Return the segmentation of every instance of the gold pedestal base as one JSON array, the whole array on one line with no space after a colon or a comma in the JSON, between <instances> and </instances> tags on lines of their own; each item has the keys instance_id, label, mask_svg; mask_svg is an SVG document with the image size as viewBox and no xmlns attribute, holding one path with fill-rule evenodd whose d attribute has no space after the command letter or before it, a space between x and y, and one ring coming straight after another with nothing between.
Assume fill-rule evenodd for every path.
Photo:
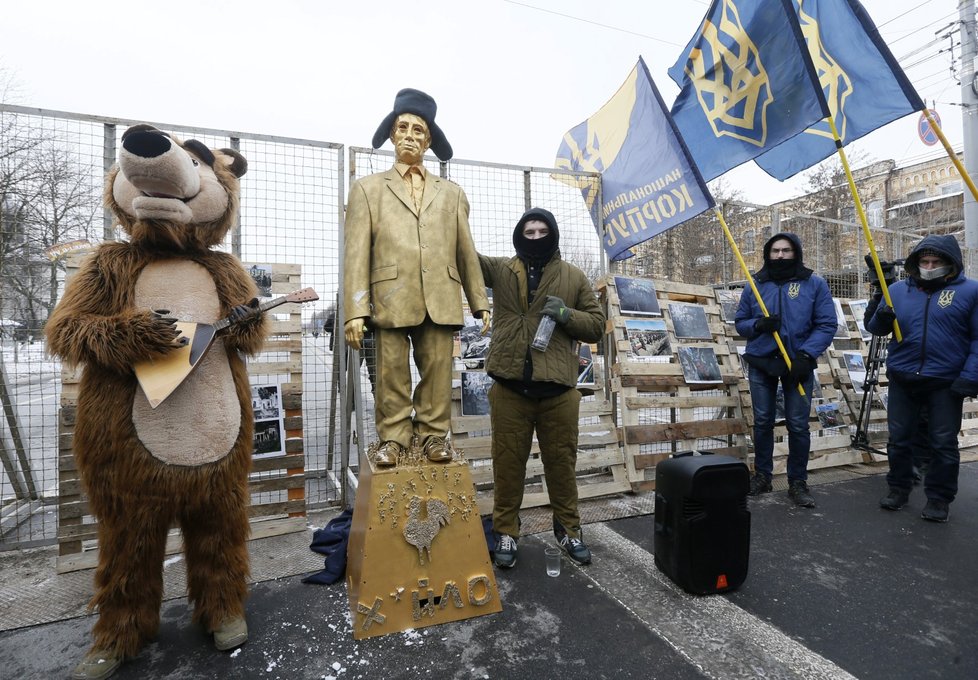
<instances>
[{"instance_id":1,"label":"gold pedestal base","mask_svg":"<svg viewBox=\"0 0 978 680\"><path fill-rule=\"evenodd\" d=\"M348 550L347 583L355 640L499 612L501 604L476 503L474 487L467 463L458 460L446 464L423 463L378 469L372 462L361 467Z\"/></svg>"}]
</instances>

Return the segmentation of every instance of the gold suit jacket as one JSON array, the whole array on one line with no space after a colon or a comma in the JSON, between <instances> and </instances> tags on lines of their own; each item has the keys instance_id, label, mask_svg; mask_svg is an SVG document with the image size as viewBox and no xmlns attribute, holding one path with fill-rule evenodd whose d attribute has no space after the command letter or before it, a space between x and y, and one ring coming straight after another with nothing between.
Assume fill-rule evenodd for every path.
<instances>
[{"instance_id":1,"label":"gold suit jacket","mask_svg":"<svg viewBox=\"0 0 978 680\"><path fill-rule=\"evenodd\" d=\"M345 223L344 286L345 322L360 317L369 317L373 325L382 329L419 326L428 314L435 324L454 326L463 325L461 294L463 288L473 314L489 309L482 273L468 223L469 203L462 188L429 172L426 176L422 204L418 214L401 176L393 169L367 176L353 183L350 190Z\"/></svg>"}]
</instances>

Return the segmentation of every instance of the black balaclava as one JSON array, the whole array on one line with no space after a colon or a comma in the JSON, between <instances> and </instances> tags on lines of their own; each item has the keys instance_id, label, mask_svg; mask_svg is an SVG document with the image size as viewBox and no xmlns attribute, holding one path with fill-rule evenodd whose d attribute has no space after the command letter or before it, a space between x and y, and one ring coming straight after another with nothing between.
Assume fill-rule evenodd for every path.
<instances>
[{"instance_id":1,"label":"black balaclava","mask_svg":"<svg viewBox=\"0 0 978 680\"><path fill-rule=\"evenodd\" d=\"M764 261L764 267L772 280L778 282L789 280L795 277L803 266L803 255L802 248L799 238L793 233L784 232L771 237L765 244L763 249ZM795 253L794 259L771 259L770 254L772 245L776 240L787 240L792 243Z\"/></svg>"},{"instance_id":2,"label":"black balaclava","mask_svg":"<svg viewBox=\"0 0 978 680\"><path fill-rule=\"evenodd\" d=\"M557 251L559 244L559 230L553 214L547 210L540 208L532 208L523 214L516 226L513 233L513 244L519 258L526 264L528 281L528 297L531 303L538 287L543 268L552 258ZM538 220L547 224L549 228L549 235L539 239L528 239L523 234L523 229L526 223L533 220Z\"/></svg>"}]
</instances>

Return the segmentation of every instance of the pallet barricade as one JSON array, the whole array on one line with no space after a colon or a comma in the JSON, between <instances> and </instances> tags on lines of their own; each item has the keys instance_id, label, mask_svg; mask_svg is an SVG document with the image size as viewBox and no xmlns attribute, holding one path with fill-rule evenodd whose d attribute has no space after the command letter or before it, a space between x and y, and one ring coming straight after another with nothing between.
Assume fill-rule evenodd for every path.
<instances>
[{"instance_id":1,"label":"pallet barricade","mask_svg":"<svg viewBox=\"0 0 978 680\"><path fill-rule=\"evenodd\" d=\"M711 288L665 281L613 276L607 278L606 287L614 357L612 387L620 409L619 437L624 448L627 476L633 490L653 489L655 465L675 452L693 450L745 458L747 428L741 400L742 372L734 346L728 342L720 308Z\"/></svg>"},{"instance_id":2,"label":"pallet barricade","mask_svg":"<svg viewBox=\"0 0 978 680\"><path fill-rule=\"evenodd\" d=\"M298 304L287 304L266 312L270 332L262 352L248 363L258 424L256 428L256 451L249 482L252 503L249 509L252 524L251 539L305 530L305 482L302 410L302 367L301 312ZM59 518L57 571L62 572L94 567L97 561L97 526L89 511L75 463L72 445L79 384L83 366L62 366L62 387L59 414ZM301 270L298 265L276 264L245 265L265 287L264 293L271 296L284 295L300 288ZM179 531L173 528L167 542L167 554L178 552L183 548ZM69 279L78 269L85 255L74 255L67 260Z\"/></svg>"}]
</instances>

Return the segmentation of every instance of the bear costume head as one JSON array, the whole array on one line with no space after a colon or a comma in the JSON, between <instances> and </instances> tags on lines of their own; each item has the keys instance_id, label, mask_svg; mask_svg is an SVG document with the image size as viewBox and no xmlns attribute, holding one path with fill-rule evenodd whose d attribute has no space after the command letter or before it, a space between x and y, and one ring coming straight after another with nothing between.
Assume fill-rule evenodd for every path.
<instances>
[{"instance_id":1,"label":"bear costume head","mask_svg":"<svg viewBox=\"0 0 978 680\"><path fill-rule=\"evenodd\" d=\"M134 244L153 250L192 252L206 250L221 243L237 218L239 194L239 179L247 171L247 160L235 150L226 148L213 151L195 139L184 141L145 123L130 127L123 135L119 161L109 173L106 180L104 200Z\"/></svg>"}]
</instances>

